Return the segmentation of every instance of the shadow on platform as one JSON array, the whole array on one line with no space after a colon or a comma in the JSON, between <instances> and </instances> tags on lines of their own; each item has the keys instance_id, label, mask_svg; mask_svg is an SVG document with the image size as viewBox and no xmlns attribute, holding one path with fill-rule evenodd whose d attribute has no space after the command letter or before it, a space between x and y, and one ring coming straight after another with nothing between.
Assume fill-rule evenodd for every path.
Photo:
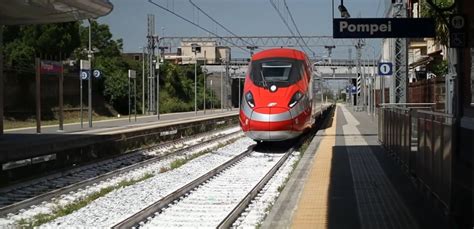
<instances>
[{"instance_id":1,"label":"shadow on platform","mask_svg":"<svg viewBox=\"0 0 474 229\"><path fill-rule=\"evenodd\" d=\"M349 228L448 228L447 223L442 220L441 212L423 200L422 196L417 192L414 185L408 177L402 173L397 164L384 151L381 147L376 145L360 146L334 146L330 176L330 183L328 193L328 228L334 229ZM387 196L387 192L392 194L396 192L403 202L398 204L383 201L391 197ZM404 204L409 212L396 212L400 207L391 206L391 204L396 205ZM349 153L357 154L363 152L373 160L363 160L363 157L351 155ZM380 182L379 178L384 175L389 182ZM382 171L374 169L377 165L377 161ZM360 183L354 185L354 180Z\"/></svg>"}]
</instances>

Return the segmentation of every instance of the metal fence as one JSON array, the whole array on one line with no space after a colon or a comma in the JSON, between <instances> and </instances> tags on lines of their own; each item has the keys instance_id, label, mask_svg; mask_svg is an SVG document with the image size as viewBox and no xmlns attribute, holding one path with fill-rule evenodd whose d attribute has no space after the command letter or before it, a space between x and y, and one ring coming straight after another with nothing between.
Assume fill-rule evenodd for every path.
<instances>
[{"instance_id":1,"label":"metal fence","mask_svg":"<svg viewBox=\"0 0 474 229\"><path fill-rule=\"evenodd\" d=\"M398 159L403 169L413 176L420 186L427 189L436 198L441 202L449 212L451 204L453 161L453 139L455 139L453 128L454 119L452 115L419 109L394 107L379 109L378 129L379 127L378 137L383 146L393 155Z\"/></svg>"}]
</instances>

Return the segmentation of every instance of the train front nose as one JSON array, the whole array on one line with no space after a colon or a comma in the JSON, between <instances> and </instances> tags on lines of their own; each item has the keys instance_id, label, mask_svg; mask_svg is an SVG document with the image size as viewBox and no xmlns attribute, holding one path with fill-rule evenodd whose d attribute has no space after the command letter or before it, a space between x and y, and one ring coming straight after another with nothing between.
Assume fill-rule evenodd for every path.
<instances>
[{"instance_id":1,"label":"train front nose","mask_svg":"<svg viewBox=\"0 0 474 229\"><path fill-rule=\"evenodd\" d=\"M246 134L251 138L256 140L267 141L280 141L290 139L294 137L295 133L293 130L293 122L290 111L286 108L278 107L262 107L260 108L255 108L252 113L250 119L249 126L249 130Z\"/></svg>"}]
</instances>

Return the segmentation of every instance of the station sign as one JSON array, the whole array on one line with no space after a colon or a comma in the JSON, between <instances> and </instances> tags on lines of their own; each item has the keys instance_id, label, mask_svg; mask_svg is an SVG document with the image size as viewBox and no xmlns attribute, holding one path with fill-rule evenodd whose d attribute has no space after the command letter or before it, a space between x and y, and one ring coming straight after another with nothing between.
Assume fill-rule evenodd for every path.
<instances>
[{"instance_id":1,"label":"station sign","mask_svg":"<svg viewBox=\"0 0 474 229\"><path fill-rule=\"evenodd\" d=\"M85 70L81 70L79 76L80 74L80 79L83 80L88 80L89 78L89 71L87 70L83 71Z\"/></svg>"},{"instance_id":2,"label":"station sign","mask_svg":"<svg viewBox=\"0 0 474 229\"><path fill-rule=\"evenodd\" d=\"M466 47L467 40L466 29L466 18L462 15L454 15L449 18L449 47L454 48L462 48Z\"/></svg>"},{"instance_id":3,"label":"station sign","mask_svg":"<svg viewBox=\"0 0 474 229\"><path fill-rule=\"evenodd\" d=\"M333 19L333 37L336 38L416 38L435 37L435 23L433 19L429 18L349 18L347 19L343 18Z\"/></svg>"},{"instance_id":4,"label":"station sign","mask_svg":"<svg viewBox=\"0 0 474 229\"><path fill-rule=\"evenodd\" d=\"M357 93L357 89L356 86L353 85L351 89L351 94L356 94Z\"/></svg>"},{"instance_id":5,"label":"station sign","mask_svg":"<svg viewBox=\"0 0 474 229\"><path fill-rule=\"evenodd\" d=\"M80 60L80 70L90 70L91 68L91 66L90 61L86 60Z\"/></svg>"},{"instance_id":6,"label":"station sign","mask_svg":"<svg viewBox=\"0 0 474 229\"><path fill-rule=\"evenodd\" d=\"M100 78L101 74L101 71L96 69L96 70L93 71L93 76L96 78Z\"/></svg>"},{"instance_id":7,"label":"station sign","mask_svg":"<svg viewBox=\"0 0 474 229\"><path fill-rule=\"evenodd\" d=\"M393 74L393 64L390 62L380 62L378 65L378 75L383 76L389 76Z\"/></svg>"},{"instance_id":8,"label":"station sign","mask_svg":"<svg viewBox=\"0 0 474 229\"><path fill-rule=\"evenodd\" d=\"M60 74L62 71L62 67L61 62L55 61L41 60L40 65L40 73L43 74Z\"/></svg>"},{"instance_id":9,"label":"station sign","mask_svg":"<svg viewBox=\"0 0 474 229\"><path fill-rule=\"evenodd\" d=\"M130 79L135 79L136 77L136 71L134 70L128 70L128 75Z\"/></svg>"}]
</instances>

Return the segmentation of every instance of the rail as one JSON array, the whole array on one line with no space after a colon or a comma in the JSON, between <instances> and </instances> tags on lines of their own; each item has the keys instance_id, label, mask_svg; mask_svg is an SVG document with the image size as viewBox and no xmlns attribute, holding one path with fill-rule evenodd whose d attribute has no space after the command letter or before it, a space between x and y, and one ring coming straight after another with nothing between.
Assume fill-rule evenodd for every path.
<instances>
[{"instance_id":1,"label":"rail","mask_svg":"<svg viewBox=\"0 0 474 229\"><path fill-rule=\"evenodd\" d=\"M148 217L152 215L156 212L168 205L185 194L189 192L210 178L214 176L238 161L247 156L253 151L253 147L236 156L230 160L208 172L190 183L186 185L166 196L160 200L150 205L144 209L138 212L113 226L111 228L130 228L140 224L140 222L145 221Z\"/></svg>"},{"instance_id":2,"label":"rail","mask_svg":"<svg viewBox=\"0 0 474 229\"><path fill-rule=\"evenodd\" d=\"M379 140L382 144L400 163L403 169L415 178L416 183L421 187L429 191L436 199L440 201L444 208L449 212L452 204L453 174L453 158L455 133L454 128L454 116L442 113L417 109L388 107L379 110Z\"/></svg>"},{"instance_id":3,"label":"rail","mask_svg":"<svg viewBox=\"0 0 474 229\"><path fill-rule=\"evenodd\" d=\"M61 188L53 190L25 200L6 206L0 208L0 216L3 216L21 209L25 209L33 205L41 204L41 202L50 200L51 198L59 196L100 182L129 172L163 160L175 156L182 155L189 151L203 146L204 145L224 139L236 134L237 132L232 132L208 140L202 141L198 144L189 146L179 150L159 156L154 157L128 166L102 174L101 175L77 182ZM157 145L143 149L136 150L135 153L141 153L153 150L157 148ZM55 175L63 179L64 174L69 174L69 172L65 172ZM173 141L171 142L165 144L170 145L177 142Z\"/></svg>"},{"instance_id":4,"label":"rail","mask_svg":"<svg viewBox=\"0 0 474 229\"><path fill-rule=\"evenodd\" d=\"M248 206L251 202L258 194L275 174L293 152L299 147L303 144L305 138L300 138L299 142L294 146L288 150L285 154L272 168L264 177L245 197L226 217L217 227L218 229L231 228L232 224L239 218L241 214Z\"/></svg>"}]
</instances>

